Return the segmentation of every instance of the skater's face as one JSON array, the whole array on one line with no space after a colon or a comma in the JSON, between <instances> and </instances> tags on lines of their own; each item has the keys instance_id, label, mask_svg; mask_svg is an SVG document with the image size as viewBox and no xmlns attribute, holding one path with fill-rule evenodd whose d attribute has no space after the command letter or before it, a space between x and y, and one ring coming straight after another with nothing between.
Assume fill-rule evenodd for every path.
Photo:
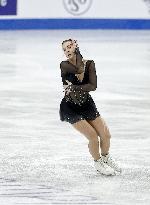
<instances>
[{"instance_id":1,"label":"skater's face","mask_svg":"<svg viewBox=\"0 0 150 205\"><path fill-rule=\"evenodd\" d=\"M62 48L66 57L69 59L72 59L74 57L75 53L73 52L75 52L75 48L73 42L69 40L67 41L66 41L62 44Z\"/></svg>"}]
</instances>

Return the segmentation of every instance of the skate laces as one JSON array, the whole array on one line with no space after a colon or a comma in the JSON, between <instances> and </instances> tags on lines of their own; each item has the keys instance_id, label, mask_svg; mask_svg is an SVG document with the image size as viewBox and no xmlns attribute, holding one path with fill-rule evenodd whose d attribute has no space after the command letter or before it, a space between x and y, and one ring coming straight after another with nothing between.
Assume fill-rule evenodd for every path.
<instances>
[{"instance_id":1,"label":"skate laces","mask_svg":"<svg viewBox=\"0 0 150 205\"><path fill-rule=\"evenodd\" d=\"M107 163L103 160L102 156L97 162L99 162L102 167L107 168Z\"/></svg>"}]
</instances>

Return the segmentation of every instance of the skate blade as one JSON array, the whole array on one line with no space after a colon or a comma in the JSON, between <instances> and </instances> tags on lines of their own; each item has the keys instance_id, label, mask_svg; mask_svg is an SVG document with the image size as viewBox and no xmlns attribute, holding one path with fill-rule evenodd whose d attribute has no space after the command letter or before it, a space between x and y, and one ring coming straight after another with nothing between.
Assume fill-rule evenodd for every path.
<instances>
[{"instance_id":1,"label":"skate blade","mask_svg":"<svg viewBox=\"0 0 150 205\"><path fill-rule=\"evenodd\" d=\"M115 176L116 175L115 170L114 173L109 174L106 174L99 172L97 169L97 174L104 176Z\"/></svg>"},{"instance_id":2,"label":"skate blade","mask_svg":"<svg viewBox=\"0 0 150 205\"><path fill-rule=\"evenodd\" d=\"M119 171L115 171L115 175L118 175L116 176L121 175L122 171L123 170Z\"/></svg>"}]
</instances>

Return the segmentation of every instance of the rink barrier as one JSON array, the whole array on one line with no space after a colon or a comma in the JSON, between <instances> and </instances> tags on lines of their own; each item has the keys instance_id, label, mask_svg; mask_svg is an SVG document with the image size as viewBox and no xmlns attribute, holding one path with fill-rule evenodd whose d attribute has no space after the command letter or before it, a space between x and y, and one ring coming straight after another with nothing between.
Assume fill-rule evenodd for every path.
<instances>
[{"instance_id":1,"label":"rink barrier","mask_svg":"<svg viewBox=\"0 0 150 205\"><path fill-rule=\"evenodd\" d=\"M1 19L0 22L0 29L5 30L27 29L150 29L150 19Z\"/></svg>"}]
</instances>

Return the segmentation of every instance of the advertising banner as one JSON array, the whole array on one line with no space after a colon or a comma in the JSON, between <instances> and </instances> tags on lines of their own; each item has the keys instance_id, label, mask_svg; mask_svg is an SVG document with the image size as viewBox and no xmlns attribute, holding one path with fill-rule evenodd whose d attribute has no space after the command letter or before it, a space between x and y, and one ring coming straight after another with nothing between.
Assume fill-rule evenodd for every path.
<instances>
[{"instance_id":1,"label":"advertising banner","mask_svg":"<svg viewBox=\"0 0 150 205\"><path fill-rule=\"evenodd\" d=\"M17 13L17 0L0 0L0 15L16 15Z\"/></svg>"},{"instance_id":2,"label":"advertising banner","mask_svg":"<svg viewBox=\"0 0 150 205\"><path fill-rule=\"evenodd\" d=\"M51 29L103 29L107 28L112 29L150 29L150 0L55 0L57 1L51 0L0 0L0 29Z\"/></svg>"},{"instance_id":3,"label":"advertising banner","mask_svg":"<svg viewBox=\"0 0 150 205\"><path fill-rule=\"evenodd\" d=\"M50 0L18 0L18 2L15 0L0 0L0 18L34 18L32 19L41 18L79 18L96 18L115 19L113 18L120 19L150 19L150 0L56 0L58 1ZM18 4L17 8L18 8L17 16L12 17L8 15L16 15L16 3Z\"/></svg>"}]
</instances>

